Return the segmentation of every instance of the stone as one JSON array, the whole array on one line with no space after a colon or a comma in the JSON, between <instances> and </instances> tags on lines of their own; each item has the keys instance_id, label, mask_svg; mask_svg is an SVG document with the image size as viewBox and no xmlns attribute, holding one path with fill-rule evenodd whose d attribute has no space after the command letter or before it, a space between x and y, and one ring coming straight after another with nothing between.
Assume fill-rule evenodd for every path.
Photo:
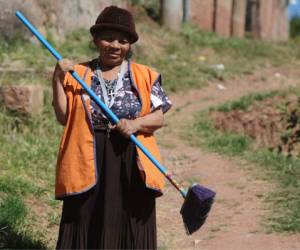
<instances>
[{"instance_id":1,"label":"stone","mask_svg":"<svg viewBox=\"0 0 300 250\"><path fill-rule=\"evenodd\" d=\"M8 109L17 111L24 114L35 115L41 113L43 106L44 97L43 86L39 85L16 85L14 86L5 86L0 89L0 100Z\"/></svg>"}]
</instances>

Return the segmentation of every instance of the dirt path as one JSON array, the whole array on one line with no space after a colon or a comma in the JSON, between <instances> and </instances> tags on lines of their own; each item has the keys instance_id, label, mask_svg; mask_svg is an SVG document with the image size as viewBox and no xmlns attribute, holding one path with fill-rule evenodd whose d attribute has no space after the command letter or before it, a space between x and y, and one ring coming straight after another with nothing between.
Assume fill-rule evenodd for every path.
<instances>
[{"instance_id":1,"label":"dirt path","mask_svg":"<svg viewBox=\"0 0 300 250\"><path fill-rule=\"evenodd\" d=\"M182 134L187 125L192 123L194 113L225 101L232 100L252 92L286 88L290 86L299 86L300 72L295 68L274 69L268 68L244 77L221 83L212 83L204 89L191 91L180 95L171 96L174 105L172 110L166 116L167 125L158 134L159 142L161 146L164 159L165 166L174 173L179 181L191 181L198 182L213 189L217 192L217 198L206 224L197 232L191 236L186 236L179 212L182 202L182 197L167 183L164 196L158 200L157 212L158 218L158 241L161 249L209 249L236 250L247 249L263 250L300 249L300 235L267 234L261 225L262 217L266 212L266 207L262 198L270 189L272 184L258 178L259 173L255 167L238 160L234 160L211 153L204 152L200 149L189 146L187 141L182 140Z\"/></svg>"}]
</instances>

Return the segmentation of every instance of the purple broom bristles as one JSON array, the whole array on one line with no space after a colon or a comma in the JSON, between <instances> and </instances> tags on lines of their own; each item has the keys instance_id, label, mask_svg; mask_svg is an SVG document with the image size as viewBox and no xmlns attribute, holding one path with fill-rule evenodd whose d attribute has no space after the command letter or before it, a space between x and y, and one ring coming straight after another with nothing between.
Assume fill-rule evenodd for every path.
<instances>
[{"instance_id":1,"label":"purple broom bristles","mask_svg":"<svg viewBox=\"0 0 300 250\"><path fill-rule=\"evenodd\" d=\"M206 219L214 201L214 198L216 194L215 192L209 189L198 184L194 184L189 190L186 196L184 204L183 204L180 212L182 215L183 220L187 233L187 234L191 234L196 231L205 223Z\"/></svg>"}]
</instances>

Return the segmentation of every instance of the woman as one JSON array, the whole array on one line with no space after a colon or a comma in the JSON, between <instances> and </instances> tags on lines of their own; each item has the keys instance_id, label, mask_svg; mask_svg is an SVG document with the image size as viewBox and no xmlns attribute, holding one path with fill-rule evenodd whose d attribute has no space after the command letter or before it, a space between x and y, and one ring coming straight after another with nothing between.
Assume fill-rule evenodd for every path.
<instances>
[{"instance_id":1,"label":"woman","mask_svg":"<svg viewBox=\"0 0 300 250\"><path fill-rule=\"evenodd\" d=\"M157 248L156 233L155 198L162 194L164 178L156 168L128 138L131 134L135 134L145 147L159 160L160 155L152 132L163 126L163 115L172 105L160 86L161 80L159 74L146 66L134 63L128 59L131 52L131 44L135 43L138 39L132 16L127 10L112 6L103 10L90 30L99 53L99 57L89 62L77 65L66 59L59 62L56 67L53 78L53 104L57 119L65 128L60 146L57 164L56 185L56 198L64 201L57 245L58 249L90 248L95 249L153 249ZM120 118L120 122L115 125L110 123L105 115L67 71L76 71L85 81L102 101Z\"/></svg>"}]
</instances>

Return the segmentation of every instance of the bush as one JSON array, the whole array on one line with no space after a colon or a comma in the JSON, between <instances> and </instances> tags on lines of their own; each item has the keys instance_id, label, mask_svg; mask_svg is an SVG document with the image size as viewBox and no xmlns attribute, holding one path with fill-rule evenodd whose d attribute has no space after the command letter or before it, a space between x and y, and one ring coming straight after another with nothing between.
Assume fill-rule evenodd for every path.
<instances>
[{"instance_id":1,"label":"bush","mask_svg":"<svg viewBox=\"0 0 300 250\"><path fill-rule=\"evenodd\" d=\"M131 0L131 3L134 5L139 5L143 7L146 11L148 16L152 18L154 21L159 22L160 20L160 1L154 0Z\"/></svg>"},{"instance_id":2,"label":"bush","mask_svg":"<svg viewBox=\"0 0 300 250\"><path fill-rule=\"evenodd\" d=\"M299 17L295 17L291 19L290 24L290 37L292 38L299 37L300 35L300 19Z\"/></svg>"}]
</instances>

